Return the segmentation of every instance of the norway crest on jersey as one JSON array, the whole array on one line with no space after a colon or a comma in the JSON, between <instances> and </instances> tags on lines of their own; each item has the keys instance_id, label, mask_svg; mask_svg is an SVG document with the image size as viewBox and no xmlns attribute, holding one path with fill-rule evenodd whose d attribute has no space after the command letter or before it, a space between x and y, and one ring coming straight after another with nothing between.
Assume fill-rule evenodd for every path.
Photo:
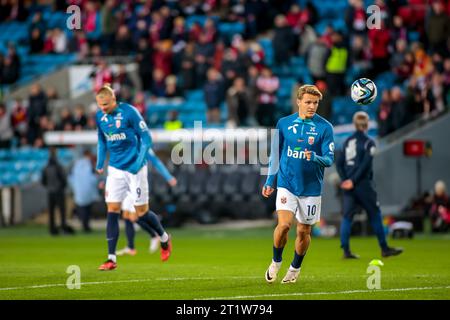
<instances>
[{"instance_id":1,"label":"norway crest on jersey","mask_svg":"<svg viewBox=\"0 0 450 320\"><path fill-rule=\"evenodd\" d=\"M314 136L309 136L308 139L308 143L309 145L313 145L315 140Z\"/></svg>"},{"instance_id":2,"label":"norway crest on jersey","mask_svg":"<svg viewBox=\"0 0 450 320\"><path fill-rule=\"evenodd\" d=\"M116 128L120 128L121 126L121 120L120 119L116 119L115 124Z\"/></svg>"}]
</instances>

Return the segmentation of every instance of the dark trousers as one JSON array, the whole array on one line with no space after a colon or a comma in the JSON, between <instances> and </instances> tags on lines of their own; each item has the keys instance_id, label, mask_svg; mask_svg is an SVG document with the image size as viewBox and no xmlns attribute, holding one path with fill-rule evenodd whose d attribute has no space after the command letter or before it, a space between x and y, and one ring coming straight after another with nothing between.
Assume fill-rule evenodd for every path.
<instances>
[{"instance_id":1,"label":"dark trousers","mask_svg":"<svg viewBox=\"0 0 450 320\"><path fill-rule=\"evenodd\" d=\"M76 208L77 214L82 223L83 229L86 231L90 230L89 221L90 221L91 213L91 208L93 207L89 204L90 205L81 206L77 206Z\"/></svg>"},{"instance_id":2,"label":"dark trousers","mask_svg":"<svg viewBox=\"0 0 450 320\"><path fill-rule=\"evenodd\" d=\"M67 226L66 223L66 213L65 200L65 196L63 192L50 192L48 194L49 216L49 224L50 230L54 230L56 226L55 225L55 209L58 208L60 212L61 218L61 227L64 228Z\"/></svg>"},{"instance_id":3,"label":"dark trousers","mask_svg":"<svg viewBox=\"0 0 450 320\"><path fill-rule=\"evenodd\" d=\"M366 180L356 184L353 190L344 191L343 198L343 208L344 214L341 226L341 247L345 250L349 250L349 245L351 230L351 226L355 212L359 204L362 208L367 212L370 224L371 224L372 228L378 239L379 244L382 249L386 249L387 245L386 241L386 237L383 229L381 212L377 200L377 194L373 186L373 181Z\"/></svg>"}]
</instances>

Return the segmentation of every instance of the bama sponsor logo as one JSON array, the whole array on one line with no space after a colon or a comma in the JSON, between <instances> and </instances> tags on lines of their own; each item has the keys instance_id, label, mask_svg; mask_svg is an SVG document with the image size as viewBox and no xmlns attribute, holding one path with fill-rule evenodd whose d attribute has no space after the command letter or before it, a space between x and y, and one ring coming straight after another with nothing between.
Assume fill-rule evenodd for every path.
<instances>
[{"instance_id":1,"label":"bama sponsor logo","mask_svg":"<svg viewBox=\"0 0 450 320\"><path fill-rule=\"evenodd\" d=\"M287 155L289 157L299 159L306 159L306 156L304 151L301 151L301 147L296 147L293 149L290 148L290 146L288 146Z\"/></svg>"},{"instance_id":2,"label":"bama sponsor logo","mask_svg":"<svg viewBox=\"0 0 450 320\"><path fill-rule=\"evenodd\" d=\"M105 134L106 140L109 141L118 141L125 140L127 138L125 133L121 132L123 133L111 134Z\"/></svg>"}]
</instances>

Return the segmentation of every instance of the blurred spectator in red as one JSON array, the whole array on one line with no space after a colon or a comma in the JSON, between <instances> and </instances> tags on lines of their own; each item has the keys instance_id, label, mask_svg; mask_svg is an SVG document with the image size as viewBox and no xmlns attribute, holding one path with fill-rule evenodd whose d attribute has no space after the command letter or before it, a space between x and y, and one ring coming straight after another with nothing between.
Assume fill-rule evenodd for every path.
<instances>
[{"instance_id":1,"label":"blurred spectator in red","mask_svg":"<svg viewBox=\"0 0 450 320\"><path fill-rule=\"evenodd\" d=\"M0 149L6 148L10 148L13 136L13 130L10 116L7 112L6 106L2 103L0 101Z\"/></svg>"},{"instance_id":2,"label":"blurred spectator in red","mask_svg":"<svg viewBox=\"0 0 450 320\"><path fill-rule=\"evenodd\" d=\"M160 69L158 68L153 71L153 79L151 91L152 95L156 97L164 97L165 95L165 83L164 78L165 80L164 72Z\"/></svg>"},{"instance_id":3,"label":"blurred spectator in red","mask_svg":"<svg viewBox=\"0 0 450 320\"><path fill-rule=\"evenodd\" d=\"M163 40L165 41L160 41L155 44L155 51L153 56L153 60L154 68L161 69L163 72L164 76L171 74L172 70L172 44L170 40Z\"/></svg>"},{"instance_id":4,"label":"blurred spectator in red","mask_svg":"<svg viewBox=\"0 0 450 320\"><path fill-rule=\"evenodd\" d=\"M45 39L44 42L43 53L47 54L55 52L54 51L54 45L53 36L54 30L50 29L46 31Z\"/></svg>"},{"instance_id":5,"label":"blurred spectator in red","mask_svg":"<svg viewBox=\"0 0 450 320\"><path fill-rule=\"evenodd\" d=\"M199 41L200 35L201 35L203 31L201 26L199 22L194 22L191 27L189 31L189 40L195 42Z\"/></svg>"},{"instance_id":6,"label":"blurred spectator in red","mask_svg":"<svg viewBox=\"0 0 450 320\"><path fill-rule=\"evenodd\" d=\"M144 118L145 120L146 116L146 107L145 96L144 92L140 92L142 91L136 93L133 105L140 113Z\"/></svg>"},{"instance_id":7,"label":"blurred spectator in red","mask_svg":"<svg viewBox=\"0 0 450 320\"><path fill-rule=\"evenodd\" d=\"M445 184L441 179L435 183L433 196L431 206L429 213L430 218L432 226L433 232L446 231L450 228L450 202L449 197L447 193Z\"/></svg>"},{"instance_id":8,"label":"blurred spectator in red","mask_svg":"<svg viewBox=\"0 0 450 320\"><path fill-rule=\"evenodd\" d=\"M432 3L430 12L426 19L425 28L430 48L431 53L437 52L443 55L448 55L447 42L449 38L450 30L450 19L448 15L444 10L445 10L442 0L433 0Z\"/></svg>"},{"instance_id":9,"label":"blurred spectator in red","mask_svg":"<svg viewBox=\"0 0 450 320\"><path fill-rule=\"evenodd\" d=\"M109 83L111 84L113 81L113 75L105 60L101 59L98 63L98 65L96 69L91 75L93 78L94 83L93 84L94 91L97 92L104 84Z\"/></svg>"},{"instance_id":10,"label":"blurred spectator in red","mask_svg":"<svg viewBox=\"0 0 450 320\"><path fill-rule=\"evenodd\" d=\"M189 42L183 51L181 59L181 76L184 90L190 90L196 87L195 58L195 47L193 42Z\"/></svg>"},{"instance_id":11,"label":"blurred spectator in red","mask_svg":"<svg viewBox=\"0 0 450 320\"><path fill-rule=\"evenodd\" d=\"M177 77L174 75L170 75L166 77L165 82L166 87L165 88L165 97L170 98L181 98L183 97L183 93L182 91L177 84Z\"/></svg>"},{"instance_id":12,"label":"blurred spectator in red","mask_svg":"<svg viewBox=\"0 0 450 320\"><path fill-rule=\"evenodd\" d=\"M285 65L289 64L289 60L291 56L292 50L294 46L294 37L292 32L292 28L287 24L286 17L283 15L277 15L275 19L274 37L272 41L272 45L274 50L274 60L276 65Z\"/></svg>"},{"instance_id":13,"label":"blurred spectator in red","mask_svg":"<svg viewBox=\"0 0 450 320\"><path fill-rule=\"evenodd\" d=\"M346 10L345 15L345 19L348 29L350 33L365 34L366 32L366 22L367 18L363 0L349 0L349 6Z\"/></svg>"},{"instance_id":14,"label":"blurred spectator in red","mask_svg":"<svg viewBox=\"0 0 450 320\"><path fill-rule=\"evenodd\" d=\"M222 70L222 65L226 51L229 48L226 48L224 42L222 41L218 41L215 45L215 50L213 58L212 67L218 70Z\"/></svg>"},{"instance_id":15,"label":"blurred spectator in red","mask_svg":"<svg viewBox=\"0 0 450 320\"><path fill-rule=\"evenodd\" d=\"M203 34L205 35L206 41L206 42L211 43L215 43L218 35L214 20L210 18L209 18L205 20L205 21L203 29Z\"/></svg>"},{"instance_id":16,"label":"blurred spectator in red","mask_svg":"<svg viewBox=\"0 0 450 320\"><path fill-rule=\"evenodd\" d=\"M26 109L23 105L21 99L16 99L16 100L12 108L11 115L11 121L15 137L16 137L21 145L25 145L27 141L26 142L27 128L27 114Z\"/></svg>"},{"instance_id":17,"label":"blurred spectator in red","mask_svg":"<svg viewBox=\"0 0 450 320\"><path fill-rule=\"evenodd\" d=\"M87 124L87 117L85 113L85 110L83 105L76 105L74 111L73 120L73 124L74 130L82 130L86 128Z\"/></svg>"},{"instance_id":18,"label":"blurred spectator in red","mask_svg":"<svg viewBox=\"0 0 450 320\"><path fill-rule=\"evenodd\" d=\"M272 71L267 67L265 67L258 78L256 84L258 91L258 106L256 112L256 117L259 124L263 126L270 127L274 126L275 122L275 115L277 99L276 94L280 84L277 76L273 75Z\"/></svg>"},{"instance_id":19,"label":"blurred spectator in red","mask_svg":"<svg viewBox=\"0 0 450 320\"><path fill-rule=\"evenodd\" d=\"M389 59L390 55L389 50L390 36L389 31L386 27L384 22L381 20L381 29L373 28L368 31L368 36L370 45L370 49L372 54L372 68L371 77L374 78L379 74L389 69Z\"/></svg>"},{"instance_id":20,"label":"blurred spectator in red","mask_svg":"<svg viewBox=\"0 0 450 320\"><path fill-rule=\"evenodd\" d=\"M83 15L82 22L83 30L85 31L86 35L89 40L97 40L100 36L99 32L101 28L101 19L99 11L96 2L90 0L84 3L84 7L82 11Z\"/></svg>"},{"instance_id":21,"label":"blurred spectator in red","mask_svg":"<svg viewBox=\"0 0 450 320\"><path fill-rule=\"evenodd\" d=\"M226 97L227 106L228 110L228 117L227 126L233 128L239 126L247 126L253 123L255 114L254 106L251 102L250 94L245 85L245 80L241 77L237 77L234 81L232 86L228 89Z\"/></svg>"},{"instance_id":22,"label":"blurred spectator in red","mask_svg":"<svg viewBox=\"0 0 450 320\"><path fill-rule=\"evenodd\" d=\"M207 119L208 123L220 123L220 106L224 99L224 95L223 80L221 75L219 71L213 68L209 68L207 74L207 81L203 87L205 100L207 107Z\"/></svg>"}]
</instances>

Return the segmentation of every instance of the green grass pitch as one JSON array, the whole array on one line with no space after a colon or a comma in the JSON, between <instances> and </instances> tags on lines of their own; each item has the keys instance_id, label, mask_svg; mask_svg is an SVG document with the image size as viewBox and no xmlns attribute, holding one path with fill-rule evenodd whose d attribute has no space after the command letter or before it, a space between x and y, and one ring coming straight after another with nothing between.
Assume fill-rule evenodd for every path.
<instances>
[{"instance_id":1,"label":"green grass pitch","mask_svg":"<svg viewBox=\"0 0 450 320\"><path fill-rule=\"evenodd\" d=\"M418 236L412 240L391 240L391 245L404 247L405 252L397 257L381 258L375 237L352 238L352 249L361 256L361 260L342 260L338 239L313 238L308 254L305 258L299 280L296 284L282 285L280 281L289 265L293 254L293 241L295 234L291 232L289 241L284 253L284 261L276 284L267 284L264 279L264 273L271 260L272 248L272 228L265 228L241 230L201 229L174 229L170 231L173 236L173 255L168 262L162 263L158 254L148 254L148 237L141 231L137 233L136 244L138 255L131 257L119 257L117 270L109 272L97 272L97 267L104 261L106 248L105 234L99 231L89 235L66 236L51 238L44 227L24 226L0 230L0 299L211 299L220 298L229 300L238 299L430 299L450 299L450 235L432 236ZM367 266L372 259L382 259L385 265L381 267L381 290L371 290L367 289ZM67 278L71 275L65 272L70 265L79 265L81 272L81 288L69 290L66 286ZM125 235L122 229L118 248L124 247Z\"/></svg>"}]
</instances>

